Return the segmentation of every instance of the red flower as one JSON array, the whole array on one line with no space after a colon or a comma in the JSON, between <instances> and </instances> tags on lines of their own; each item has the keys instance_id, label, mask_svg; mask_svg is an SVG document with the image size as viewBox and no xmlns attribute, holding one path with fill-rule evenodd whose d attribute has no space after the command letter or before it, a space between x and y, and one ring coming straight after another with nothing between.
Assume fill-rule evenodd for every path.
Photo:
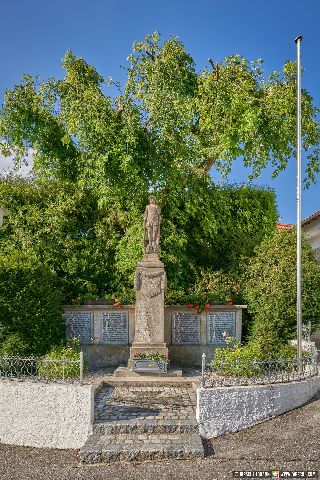
<instances>
[{"instance_id":1,"label":"red flower","mask_svg":"<svg viewBox=\"0 0 320 480\"><path fill-rule=\"evenodd\" d=\"M207 308L209 308L209 303L206 303L205 306Z\"/></svg>"},{"instance_id":2,"label":"red flower","mask_svg":"<svg viewBox=\"0 0 320 480\"><path fill-rule=\"evenodd\" d=\"M188 306L186 307L192 308L194 305L191 303L190 303L186 305Z\"/></svg>"}]
</instances>

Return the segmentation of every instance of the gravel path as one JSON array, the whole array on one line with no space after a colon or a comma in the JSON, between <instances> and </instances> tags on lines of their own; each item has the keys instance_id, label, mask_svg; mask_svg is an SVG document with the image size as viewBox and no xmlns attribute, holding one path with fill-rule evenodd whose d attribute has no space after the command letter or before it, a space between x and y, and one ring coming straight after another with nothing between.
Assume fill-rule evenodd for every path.
<instances>
[{"instance_id":1,"label":"gravel path","mask_svg":"<svg viewBox=\"0 0 320 480\"><path fill-rule=\"evenodd\" d=\"M270 470L275 468L293 470L320 470L320 393L314 400L305 406L246 430L214 439L208 446L208 453L213 447L214 454L204 459L198 460L175 460L136 464L125 464L89 466L79 466L78 451L70 450L53 450L11 446L0 444L0 480L101 480L105 479L122 480L217 480L232 479L232 470Z\"/></svg>"}]
</instances>

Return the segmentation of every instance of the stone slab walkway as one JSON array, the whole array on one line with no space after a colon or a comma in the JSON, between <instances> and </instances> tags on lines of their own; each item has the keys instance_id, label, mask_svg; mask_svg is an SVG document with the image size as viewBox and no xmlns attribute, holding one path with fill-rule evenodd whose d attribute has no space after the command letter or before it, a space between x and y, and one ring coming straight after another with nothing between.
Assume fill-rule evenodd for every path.
<instances>
[{"instance_id":1,"label":"stone slab walkway","mask_svg":"<svg viewBox=\"0 0 320 480\"><path fill-rule=\"evenodd\" d=\"M190 383L183 382L166 385L162 383L155 384L148 382L141 385L127 383L115 382L115 384L106 384L95 397L95 414L94 433L88 440L80 452L81 462L86 463L109 463L121 460L128 461L148 460L164 458L201 458L204 454L202 442L198 432L198 426L195 415L196 411L196 393Z\"/></svg>"}]
</instances>

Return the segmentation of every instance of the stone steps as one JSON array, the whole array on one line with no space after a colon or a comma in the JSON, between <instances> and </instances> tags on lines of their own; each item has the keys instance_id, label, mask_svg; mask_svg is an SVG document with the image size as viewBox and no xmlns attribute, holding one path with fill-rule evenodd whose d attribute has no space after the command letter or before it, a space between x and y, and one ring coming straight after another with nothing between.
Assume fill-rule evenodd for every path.
<instances>
[{"instance_id":1,"label":"stone steps","mask_svg":"<svg viewBox=\"0 0 320 480\"><path fill-rule=\"evenodd\" d=\"M120 461L137 461L154 460L174 458L181 459L200 458L204 458L204 450L200 436L196 433L191 434L186 433L182 434L142 434L92 435L87 441L85 445L80 451L80 459L83 464L112 463Z\"/></svg>"},{"instance_id":2,"label":"stone steps","mask_svg":"<svg viewBox=\"0 0 320 480\"><path fill-rule=\"evenodd\" d=\"M142 423L140 420L132 421L103 422L96 422L93 427L93 433L100 435L134 434L171 434L198 433L199 429L197 421L188 419L184 420L182 419L178 421L174 420L144 420Z\"/></svg>"},{"instance_id":3,"label":"stone steps","mask_svg":"<svg viewBox=\"0 0 320 480\"><path fill-rule=\"evenodd\" d=\"M195 415L196 405L196 393L188 382L176 382L164 385L144 382L127 381L123 382L106 383L96 392L95 405L95 422L93 428L93 432L80 452L81 462L85 464L94 463L110 463L120 461L139 461L170 458L198 458L204 456L204 450Z\"/></svg>"},{"instance_id":4,"label":"stone steps","mask_svg":"<svg viewBox=\"0 0 320 480\"><path fill-rule=\"evenodd\" d=\"M98 392L108 386L119 387L155 387L190 388L194 388L194 383L198 381L191 378L167 377L143 377L137 378L127 377L110 377L104 379L97 388L97 392Z\"/></svg>"}]
</instances>

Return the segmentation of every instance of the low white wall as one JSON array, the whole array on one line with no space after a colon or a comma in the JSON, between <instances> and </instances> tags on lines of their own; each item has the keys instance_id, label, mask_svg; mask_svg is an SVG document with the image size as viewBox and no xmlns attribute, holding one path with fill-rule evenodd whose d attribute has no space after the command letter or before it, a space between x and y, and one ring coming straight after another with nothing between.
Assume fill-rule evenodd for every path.
<instances>
[{"instance_id":1,"label":"low white wall","mask_svg":"<svg viewBox=\"0 0 320 480\"><path fill-rule=\"evenodd\" d=\"M206 389L202 388L197 388L197 418L199 425L200 435L206 438L210 438L237 431L248 427L266 420L302 405L314 396L320 388L320 375L307 380L287 383L269 385L253 386L219 387Z\"/></svg>"},{"instance_id":2,"label":"low white wall","mask_svg":"<svg viewBox=\"0 0 320 480\"><path fill-rule=\"evenodd\" d=\"M0 443L39 447L64 448L81 448L92 431L94 407L94 395L92 385L86 385L50 384L4 380L0 384Z\"/></svg>"}]
</instances>

